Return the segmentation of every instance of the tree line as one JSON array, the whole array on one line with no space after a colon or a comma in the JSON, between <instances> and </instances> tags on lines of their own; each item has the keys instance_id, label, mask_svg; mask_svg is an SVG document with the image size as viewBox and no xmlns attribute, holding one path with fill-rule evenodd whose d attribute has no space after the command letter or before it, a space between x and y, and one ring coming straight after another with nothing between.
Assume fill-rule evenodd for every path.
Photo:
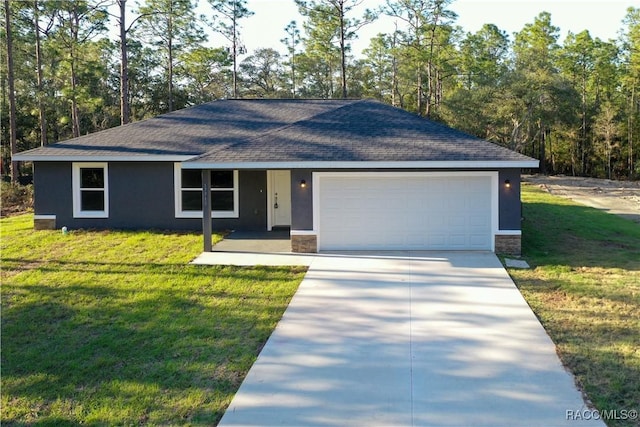
<instances>
[{"instance_id":1,"label":"tree line","mask_svg":"<svg viewBox=\"0 0 640 427\"><path fill-rule=\"evenodd\" d=\"M457 15L449 9L454 0L389 0L379 9L362 11L362 0L294 0L304 20L292 22L282 29L282 49L262 48L247 53L242 43L242 20L252 15L245 0L208 0L209 13L198 15L195 0L141 0L134 5L126 0L4 0L2 35L2 171L17 179L19 166L10 162L10 153L71 138L197 104L223 98L374 98L443 123L539 159L541 172L636 180L640 175L640 8L628 8L617 39L603 40L591 36L587 30L569 34L562 41L549 13L542 12L513 36L489 23L474 33L464 32L456 23ZM390 16L397 22L394 32L374 36L361 56L355 57L350 46L360 29L383 14Z\"/></svg>"}]
</instances>

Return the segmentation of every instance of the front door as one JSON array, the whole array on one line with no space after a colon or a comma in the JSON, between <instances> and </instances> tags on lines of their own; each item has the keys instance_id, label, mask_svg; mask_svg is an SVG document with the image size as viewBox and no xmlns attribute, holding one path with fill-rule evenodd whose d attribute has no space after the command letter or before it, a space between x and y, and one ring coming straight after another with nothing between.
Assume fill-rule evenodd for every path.
<instances>
[{"instance_id":1,"label":"front door","mask_svg":"<svg viewBox=\"0 0 640 427\"><path fill-rule=\"evenodd\" d=\"M268 229L270 230L274 227L291 225L291 175L289 170L273 170L268 172L268 179L269 195L268 199L269 207L268 211L269 213Z\"/></svg>"}]
</instances>

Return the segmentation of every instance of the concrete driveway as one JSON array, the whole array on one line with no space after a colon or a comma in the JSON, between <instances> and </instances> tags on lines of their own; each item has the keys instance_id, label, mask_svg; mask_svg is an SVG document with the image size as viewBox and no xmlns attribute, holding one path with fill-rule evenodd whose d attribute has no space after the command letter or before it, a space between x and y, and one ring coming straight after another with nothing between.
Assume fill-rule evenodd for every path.
<instances>
[{"instance_id":1,"label":"concrete driveway","mask_svg":"<svg viewBox=\"0 0 640 427\"><path fill-rule=\"evenodd\" d=\"M581 396L555 353L555 347L493 253L423 253L395 253L321 255L314 257L309 270L279 324L251 369L220 423L224 426L321 426L560 426L605 425L600 421L574 419L591 417Z\"/></svg>"}]
</instances>

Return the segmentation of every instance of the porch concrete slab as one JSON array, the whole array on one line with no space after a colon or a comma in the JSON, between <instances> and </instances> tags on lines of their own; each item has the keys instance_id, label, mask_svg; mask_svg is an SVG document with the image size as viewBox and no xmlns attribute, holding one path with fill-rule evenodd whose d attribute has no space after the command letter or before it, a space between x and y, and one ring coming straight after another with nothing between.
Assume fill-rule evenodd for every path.
<instances>
[{"instance_id":1,"label":"porch concrete slab","mask_svg":"<svg viewBox=\"0 0 640 427\"><path fill-rule=\"evenodd\" d=\"M212 249L213 252L241 252L264 253L287 253L291 252L291 243L288 229L286 230L262 231L234 231L229 234L221 241L215 244Z\"/></svg>"},{"instance_id":2,"label":"porch concrete slab","mask_svg":"<svg viewBox=\"0 0 640 427\"><path fill-rule=\"evenodd\" d=\"M251 369L220 422L220 426L359 426L363 425L400 426L605 426L600 420L574 420L566 414L586 408L584 400L558 359L552 342L493 253L390 252L323 254L312 257L309 270L281 320Z\"/></svg>"},{"instance_id":3,"label":"porch concrete slab","mask_svg":"<svg viewBox=\"0 0 640 427\"><path fill-rule=\"evenodd\" d=\"M259 265L264 266L309 266L314 258L314 254L280 253L239 252L229 252L215 251L213 252L204 252L194 259L190 264L211 265L255 266Z\"/></svg>"},{"instance_id":4,"label":"porch concrete slab","mask_svg":"<svg viewBox=\"0 0 640 427\"><path fill-rule=\"evenodd\" d=\"M204 252L190 263L195 264L249 266L261 265L266 266L308 266L312 261L314 254L291 253L291 243L288 228L270 231L233 231L222 240L214 245L211 252Z\"/></svg>"}]
</instances>

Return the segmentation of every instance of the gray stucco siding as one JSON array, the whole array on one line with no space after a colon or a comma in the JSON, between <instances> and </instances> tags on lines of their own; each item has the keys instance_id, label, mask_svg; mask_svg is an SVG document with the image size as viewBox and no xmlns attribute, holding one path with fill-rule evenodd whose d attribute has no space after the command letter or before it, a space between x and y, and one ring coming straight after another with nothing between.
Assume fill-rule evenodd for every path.
<instances>
[{"instance_id":1,"label":"gray stucco siding","mask_svg":"<svg viewBox=\"0 0 640 427\"><path fill-rule=\"evenodd\" d=\"M175 218L174 165L170 162L110 162L108 167L109 191L109 218L73 218L72 162L34 162L34 180L35 194L34 209L36 215L55 215L57 227L108 229L135 229L202 230L201 218ZM241 170L238 175L239 218L213 218L213 230L265 230L267 225L267 172L263 170ZM313 230L313 172L329 172L329 169L293 169L291 173L291 230ZM521 230L520 169L499 169L499 230ZM300 180L305 180L308 185L304 188L300 187ZM510 181L510 189L503 184L506 180ZM420 170L425 173L434 170Z\"/></svg>"},{"instance_id":2,"label":"gray stucco siding","mask_svg":"<svg viewBox=\"0 0 640 427\"><path fill-rule=\"evenodd\" d=\"M313 230L313 196L312 171L308 169L293 169L291 173L291 230ZM307 184L305 188L301 188L300 183L304 179Z\"/></svg>"},{"instance_id":3,"label":"gray stucco siding","mask_svg":"<svg viewBox=\"0 0 640 427\"><path fill-rule=\"evenodd\" d=\"M108 162L109 204L109 218L73 218L72 162L34 162L34 210L36 215L56 215L56 227L66 226L71 229L142 229L187 230L200 231L202 227L202 218L176 218L175 209L174 164L170 162ZM239 171L239 218L213 218L214 229L266 229L266 171Z\"/></svg>"},{"instance_id":4,"label":"gray stucco siding","mask_svg":"<svg viewBox=\"0 0 640 427\"><path fill-rule=\"evenodd\" d=\"M57 224L61 227L67 224L71 225L70 221L73 216L72 193L72 171L70 163L62 162L34 162L34 176L33 180L34 188L34 213L37 215L56 215Z\"/></svg>"},{"instance_id":5,"label":"gray stucco siding","mask_svg":"<svg viewBox=\"0 0 640 427\"><path fill-rule=\"evenodd\" d=\"M267 224L267 173L263 170L241 170L238 177L239 181L239 218L213 218L213 230L266 230ZM202 228L202 222L198 219L198 229Z\"/></svg>"},{"instance_id":6,"label":"gray stucco siding","mask_svg":"<svg viewBox=\"0 0 640 427\"><path fill-rule=\"evenodd\" d=\"M171 163L161 162L138 163L126 162L109 163L109 185L110 209L109 216L98 228L133 229L189 229L177 223L174 227L175 216L174 199L173 167Z\"/></svg>"},{"instance_id":7,"label":"gray stucco siding","mask_svg":"<svg viewBox=\"0 0 640 427\"><path fill-rule=\"evenodd\" d=\"M521 218L522 214L521 203L521 173L520 169L500 169L498 182L499 186L499 230L521 230ZM505 183L508 179L511 187L507 187Z\"/></svg>"},{"instance_id":8,"label":"gray stucco siding","mask_svg":"<svg viewBox=\"0 0 640 427\"><path fill-rule=\"evenodd\" d=\"M57 227L66 226L71 229L151 229L196 230L199 224L182 222L175 218L174 199L173 164L166 162L108 162L109 206L109 218L74 218L73 207L72 162L36 162L34 174L35 198L35 214L55 215Z\"/></svg>"}]
</instances>

